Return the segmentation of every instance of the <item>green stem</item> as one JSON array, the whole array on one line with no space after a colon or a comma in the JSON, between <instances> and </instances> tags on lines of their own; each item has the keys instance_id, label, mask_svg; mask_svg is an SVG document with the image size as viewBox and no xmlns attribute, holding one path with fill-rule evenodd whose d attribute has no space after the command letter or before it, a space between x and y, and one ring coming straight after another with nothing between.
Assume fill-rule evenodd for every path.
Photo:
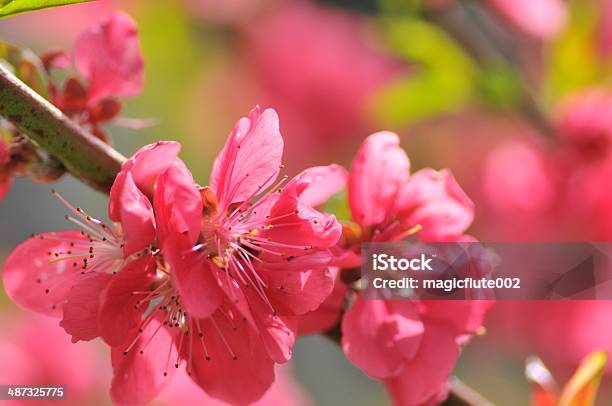
<instances>
[{"instance_id":1,"label":"green stem","mask_svg":"<svg viewBox=\"0 0 612 406\"><path fill-rule=\"evenodd\" d=\"M107 193L126 158L111 147L87 132L66 116L57 108L18 79L9 71L0 64L0 114L11 123L33 143L59 160L70 173L98 191Z\"/></svg>"}]
</instances>

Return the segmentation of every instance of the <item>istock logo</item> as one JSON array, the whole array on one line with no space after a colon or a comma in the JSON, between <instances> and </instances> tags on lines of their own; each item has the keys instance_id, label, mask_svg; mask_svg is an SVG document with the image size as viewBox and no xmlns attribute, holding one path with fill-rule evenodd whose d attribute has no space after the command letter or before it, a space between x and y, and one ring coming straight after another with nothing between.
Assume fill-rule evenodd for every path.
<instances>
[{"instance_id":1,"label":"istock logo","mask_svg":"<svg viewBox=\"0 0 612 406\"><path fill-rule=\"evenodd\" d=\"M420 257L414 258L397 258L393 255L383 254L372 254L372 269L376 271L385 271L389 270L394 271L405 271L409 270L418 271L433 270L430 264L433 258L426 257L426 254L421 254Z\"/></svg>"}]
</instances>

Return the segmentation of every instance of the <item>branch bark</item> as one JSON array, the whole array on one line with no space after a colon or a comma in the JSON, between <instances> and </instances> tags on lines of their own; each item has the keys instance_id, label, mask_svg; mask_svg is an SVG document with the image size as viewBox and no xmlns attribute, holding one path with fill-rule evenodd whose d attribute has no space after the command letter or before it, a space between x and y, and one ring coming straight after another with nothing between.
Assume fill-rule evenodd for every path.
<instances>
[{"instance_id":1,"label":"branch bark","mask_svg":"<svg viewBox=\"0 0 612 406\"><path fill-rule=\"evenodd\" d=\"M59 160L70 173L93 188L107 194L116 176L126 158L111 147L84 130L77 124L66 116L57 108L22 82L4 67L0 64L0 115L9 121L33 143Z\"/></svg>"}]
</instances>

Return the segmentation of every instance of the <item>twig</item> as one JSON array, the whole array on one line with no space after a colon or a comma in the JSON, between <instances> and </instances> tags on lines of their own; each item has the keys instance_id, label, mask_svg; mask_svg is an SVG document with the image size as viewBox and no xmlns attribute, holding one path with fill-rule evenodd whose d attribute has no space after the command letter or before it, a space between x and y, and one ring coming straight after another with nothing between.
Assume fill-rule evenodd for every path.
<instances>
[{"instance_id":1,"label":"twig","mask_svg":"<svg viewBox=\"0 0 612 406\"><path fill-rule=\"evenodd\" d=\"M81 128L53 105L22 82L0 64L0 114L9 121L35 144L59 160L69 172L98 191L108 192L125 158L115 150Z\"/></svg>"},{"instance_id":2,"label":"twig","mask_svg":"<svg viewBox=\"0 0 612 406\"><path fill-rule=\"evenodd\" d=\"M450 34L479 65L484 66L493 62L502 62L508 65L517 65L517 47L516 38L498 25L478 1L462 0L456 1L441 9L427 12L426 16ZM533 93L523 81L521 85L521 100L518 109L542 135L551 136L554 131L546 112L542 109Z\"/></svg>"}]
</instances>

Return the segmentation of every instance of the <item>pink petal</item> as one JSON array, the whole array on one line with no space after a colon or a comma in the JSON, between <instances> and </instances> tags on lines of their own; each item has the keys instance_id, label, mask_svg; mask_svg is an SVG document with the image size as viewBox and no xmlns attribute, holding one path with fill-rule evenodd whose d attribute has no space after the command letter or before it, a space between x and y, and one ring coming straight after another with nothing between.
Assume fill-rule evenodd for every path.
<instances>
[{"instance_id":1,"label":"pink petal","mask_svg":"<svg viewBox=\"0 0 612 406\"><path fill-rule=\"evenodd\" d=\"M424 404L437 395L445 388L447 380L459 355L459 348L455 341L455 337L452 331L441 325L433 324L427 324L418 353L411 361L407 363L400 374L385 380L385 385L394 403L400 405L411 405L418 406Z\"/></svg>"},{"instance_id":2,"label":"pink petal","mask_svg":"<svg viewBox=\"0 0 612 406\"><path fill-rule=\"evenodd\" d=\"M100 332L98 321L98 317L100 306L100 294L106 287L112 278L112 274L102 273L90 273L82 278L73 286L68 295L68 300L63 307L63 318L59 325L71 336L73 344L80 340L85 341L89 341L99 336Z\"/></svg>"},{"instance_id":3,"label":"pink petal","mask_svg":"<svg viewBox=\"0 0 612 406\"><path fill-rule=\"evenodd\" d=\"M339 272L338 268L331 267L330 271L335 281L332 292L317 309L300 316L299 321L299 334L304 335L322 332L330 329L338 323L344 305L347 288L345 284L336 276Z\"/></svg>"},{"instance_id":4,"label":"pink petal","mask_svg":"<svg viewBox=\"0 0 612 406\"><path fill-rule=\"evenodd\" d=\"M536 38L544 40L554 38L565 26L568 19L568 11L565 2L561 0L489 0L489 4L511 23L524 32Z\"/></svg>"},{"instance_id":5,"label":"pink petal","mask_svg":"<svg viewBox=\"0 0 612 406\"><path fill-rule=\"evenodd\" d=\"M66 231L54 233L43 233L27 240L14 249L5 262L2 274L4 286L8 296L15 302L29 310L53 316L60 316L62 312L61 305L66 299L73 284L81 274L81 266L74 267L72 261L65 261L49 262L55 259L54 253L67 251L71 250L70 241L82 241L87 239L84 235L76 231ZM44 292L49 289L48 293Z\"/></svg>"},{"instance_id":6,"label":"pink petal","mask_svg":"<svg viewBox=\"0 0 612 406\"><path fill-rule=\"evenodd\" d=\"M328 267L330 256L329 252L322 251L296 257L288 261L283 259L277 262L269 262L264 266L255 268L267 285L266 295L275 310L281 315L302 315L310 311L316 310L332 292L334 281L334 274Z\"/></svg>"},{"instance_id":7,"label":"pink petal","mask_svg":"<svg viewBox=\"0 0 612 406\"><path fill-rule=\"evenodd\" d=\"M158 237L162 245L167 235L173 233L187 234L190 244L195 243L200 233L203 206L200 194L191 174L182 161L176 159L171 166L159 177L157 182L154 202L158 232Z\"/></svg>"},{"instance_id":8,"label":"pink petal","mask_svg":"<svg viewBox=\"0 0 612 406\"><path fill-rule=\"evenodd\" d=\"M155 222L153 209L149 200L138 188L134 182L131 173L127 172L121 188L116 197L118 206L118 220L122 227L124 241L124 256L127 257L137 252L144 250L152 243L155 238Z\"/></svg>"},{"instance_id":9,"label":"pink petal","mask_svg":"<svg viewBox=\"0 0 612 406\"><path fill-rule=\"evenodd\" d=\"M204 342L209 355L209 360L198 338L194 337L192 360L193 368L192 378L210 396L236 406L248 405L260 399L270 387L274 380L274 362L270 359L264 346L256 332L251 329L246 322L236 319L230 324L226 317L216 313L215 317L200 321L204 337Z\"/></svg>"},{"instance_id":10,"label":"pink petal","mask_svg":"<svg viewBox=\"0 0 612 406\"><path fill-rule=\"evenodd\" d=\"M124 350L128 347L112 347L111 352L111 357L114 373L110 394L114 404L122 406L146 404L152 400L168 385L175 370L174 363L177 358L177 352L174 342L174 331L164 326L160 326L161 320L154 318L144 328L133 348L124 356ZM138 352L142 349L142 354Z\"/></svg>"},{"instance_id":11,"label":"pink petal","mask_svg":"<svg viewBox=\"0 0 612 406\"><path fill-rule=\"evenodd\" d=\"M381 132L369 136L362 144L353 162L350 170L348 188L348 197L353 219L365 228L383 223L392 213L393 206L401 186L408 180L410 165L408 158L399 145L399 139L397 135L389 132Z\"/></svg>"},{"instance_id":12,"label":"pink petal","mask_svg":"<svg viewBox=\"0 0 612 406\"><path fill-rule=\"evenodd\" d=\"M210 186L216 193L222 208L227 208L231 203L244 201L272 184L279 173L283 149L283 140L279 130L278 116L274 110L268 109L261 112L257 106L250 113L248 118L242 118L236 125L231 133L222 150L215 159L210 180Z\"/></svg>"},{"instance_id":13,"label":"pink petal","mask_svg":"<svg viewBox=\"0 0 612 406\"><path fill-rule=\"evenodd\" d=\"M391 377L401 372L405 365L418 350L423 336L424 326L412 304L406 301L400 302L401 307L381 300L366 300L359 296L345 314L342 323L342 348L348 359L370 376L381 379Z\"/></svg>"},{"instance_id":14,"label":"pink petal","mask_svg":"<svg viewBox=\"0 0 612 406\"><path fill-rule=\"evenodd\" d=\"M137 96L143 89L144 65L139 43L136 24L132 18L123 12L115 12L96 25L81 33L76 43L74 56L76 68L89 82L88 97L90 104L107 97L124 97Z\"/></svg>"},{"instance_id":15,"label":"pink petal","mask_svg":"<svg viewBox=\"0 0 612 406\"><path fill-rule=\"evenodd\" d=\"M137 322L143 313L147 309L148 303L141 303L136 307L138 299L143 299L145 295L132 295L132 292L146 291L153 281L156 266L155 260L150 254L131 262L120 270L117 274L113 275L105 290L100 295L100 310L98 318L100 335L109 346L118 346L125 343L132 329L137 326Z\"/></svg>"},{"instance_id":16,"label":"pink petal","mask_svg":"<svg viewBox=\"0 0 612 406\"><path fill-rule=\"evenodd\" d=\"M409 226L420 224L424 228L418 235L425 241L432 241L444 239L445 237L461 235L472 223L474 216L474 204L456 182L451 172L447 170L437 171L430 169L424 169L413 174L409 181L402 187L396 202L396 216Z\"/></svg>"},{"instance_id":17,"label":"pink petal","mask_svg":"<svg viewBox=\"0 0 612 406\"><path fill-rule=\"evenodd\" d=\"M310 177L308 186L298 195L301 202L309 206L315 207L326 203L328 199L345 187L348 179L348 173L345 168L339 165L334 164L327 166L322 166L310 168L301 173L298 177Z\"/></svg>"},{"instance_id":18,"label":"pink petal","mask_svg":"<svg viewBox=\"0 0 612 406\"><path fill-rule=\"evenodd\" d=\"M298 321L296 317L282 316L276 315L271 312L269 307L263 302L257 294L249 290L250 304L255 317L256 324L262 340L268 354L273 361L279 363L287 362L292 357L292 351L297 335L297 329Z\"/></svg>"},{"instance_id":19,"label":"pink petal","mask_svg":"<svg viewBox=\"0 0 612 406\"><path fill-rule=\"evenodd\" d=\"M211 315L222 304L224 293L207 260L200 253L192 251L192 246L183 234L170 234L161 250L172 269L172 278L174 286L180 293L181 303L189 315L200 318L205 318Z\"/></svg>"},{"instance_id":20,"label":"pink petal","mask_svg":"<svg viewBox=\"0 0 612 406\"><path fill-rule=\"evenodd\" d=\"M305 184L298 177L289 183L280 194L273 196L276 200L268 213L270 220L262 234L264 238L268 238L272 241L287 244L301 246L309 245L315 248L332 247L338 242L342 232L342 227L333 215L324 214L301 202L298 196ZM295 252L286 247L283 251L288 254Z\"/></svg>"},{"instance_id":21,"label":"pink petal","mask_svg":"<svg viewBox=\"0 0 612 406\"><path fill-rule=\"evenodd\" d=\"M483 324L486 314L494 303L494 301L484 300L466 300L440 301L429 300L421 302L420 308L422 317L429 320L434 320L438 323L444 323L452 329L456 335L469 334L475 334Z\"/></svg>"},{"instance_id":22,"label":"pink petal","mask_svg":"<svg viewBox=\"0 0 612 406\"><path fill-rule=\"evenodd\" d=\"M153 191L155 183L159 175L165 171L175 160L181 148L181 144L174 142L160 141L141 148L129 159L125 162L111 189L109 205L109 217L114 221L119 221L120 217L119 211L121 206L120 198L124 186L127 173L130 172L134 182L143 193L149 197L153 197Z\"/></svg>"}]
</instances>

